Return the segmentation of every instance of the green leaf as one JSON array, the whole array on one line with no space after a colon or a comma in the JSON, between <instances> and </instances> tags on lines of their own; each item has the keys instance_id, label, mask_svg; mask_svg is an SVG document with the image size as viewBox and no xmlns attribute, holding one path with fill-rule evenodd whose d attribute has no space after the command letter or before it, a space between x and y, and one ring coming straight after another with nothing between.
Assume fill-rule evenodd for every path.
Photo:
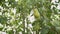
<instances>
[{"instance_id":1,"label":"green leaf","mask_svg":"<svg viewBox=\"0 0 60 34\"><path fill-rule=\"evenodd\" d=\"M43 29L42 27L41 34L47 34L49 32L49 28L45 27Z\"/></svg>"}]
</instances>

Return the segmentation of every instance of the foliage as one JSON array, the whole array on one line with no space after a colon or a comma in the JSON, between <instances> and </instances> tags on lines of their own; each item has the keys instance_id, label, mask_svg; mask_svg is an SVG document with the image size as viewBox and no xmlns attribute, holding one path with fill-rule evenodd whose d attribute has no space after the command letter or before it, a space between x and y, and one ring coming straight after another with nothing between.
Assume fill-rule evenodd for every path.
<instances>
[{"instance_id":1,"label":"foliage","mask_svg":"<svg viewBox=\"0 0 60 34\"><path fill-rule=\"evenodd\" d=\"M52 2L54 0L0 0L0 31L5 32L8 34L15 34L13 33L18 34L20 32L22 32L22 34L31 34L35 33L38 34L40 33L41 34L59 34L60 32L60 8L57 7L60 7L59 4L59 2L57 1L54 2L56 3ZM31 13L30 14L31 10L35 9L33 8L37 8L37 10L39 14L39 20L36 19L34 15L35 14L30 15ZM34 16L35 20L34 22L30 22L28 15L29 16L31 17ZM32 20L34 19L29 18ZM28 25L31 24L30 26ZM32 10L32 12L33 12L33 11ZM36 13L37 13L37 12L36 11ZM38 16L38 15L37 14L37 16ZM27 24L27 25L26 26L26 24ZM31 25L32 25L32 26L31 27ZM26 32L25 33L25 31L26 31ZM36 32L34 32L34 31L35 31ZM33 32L33 33L32 33L32 32Z\"/></svg>"}]
</instances>

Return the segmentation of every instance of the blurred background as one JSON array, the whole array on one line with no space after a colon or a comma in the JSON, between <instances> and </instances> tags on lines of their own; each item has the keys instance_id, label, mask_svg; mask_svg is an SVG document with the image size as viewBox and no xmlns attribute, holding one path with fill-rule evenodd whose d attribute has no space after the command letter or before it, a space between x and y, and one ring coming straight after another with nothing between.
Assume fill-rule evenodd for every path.
<instances>
[{"instance_id":1,"label":"blurred background","mask_svg":"<svg viewBox=\"0 0 60 34\"><path fill-rule=\"evenodd\" d=\"M60 0L0 0L0 34L60 34Z\"/></svg>"}]
</instances>

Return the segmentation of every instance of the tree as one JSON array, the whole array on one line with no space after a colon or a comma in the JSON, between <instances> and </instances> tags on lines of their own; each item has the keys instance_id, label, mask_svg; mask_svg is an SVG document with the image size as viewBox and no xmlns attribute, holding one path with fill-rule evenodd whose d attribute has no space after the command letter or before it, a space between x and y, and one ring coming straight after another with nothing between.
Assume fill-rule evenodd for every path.
<instances>
[{"instance_id":1,"label":"tree","mask_svg":"<svg viewBox=\"0 0 60 34\"><path fill-rule=\"evenodd\" d=\"M8 33L8 34L19 34L19 32L22 32L22 34L59 34L60 33L60 12L59 11L60 11L60 8L59 8L60 6L59 6L59 1L55 1L53 2L53 0L2 0L0 1L0 31ZM36 16L35 16L36 14L33 12L34 11L33 9L35 9L36 8L37 9L38 13L40 16L37 15L39 18L36 18ZM29 21L32 20L33 22ZM32 11L32 14L30 13ZM35 18L33 19L33 18ZM37 12L36 12L37 13ZM31 19L32 18L32 19ZM34 20L35 19L35 20Z\"/></svg>"}]
</instances>

